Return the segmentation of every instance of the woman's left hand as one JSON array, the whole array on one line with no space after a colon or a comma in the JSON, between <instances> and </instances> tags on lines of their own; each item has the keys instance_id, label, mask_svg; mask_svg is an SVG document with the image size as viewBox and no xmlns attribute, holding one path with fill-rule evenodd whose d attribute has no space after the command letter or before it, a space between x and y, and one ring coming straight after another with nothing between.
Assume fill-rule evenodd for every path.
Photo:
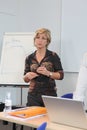
<instances>
[{"instance_id":1,"label":"woman's left hand","mask_svg":"<svg viewBox=\"0 0 87 130\"><path fill-rule=\"evenodd\" d=\"M45 75L49 77L49 73L51 73L45 68L47 67L38 67L37 69L37 73Z\"/></svg>"}]
</instances>

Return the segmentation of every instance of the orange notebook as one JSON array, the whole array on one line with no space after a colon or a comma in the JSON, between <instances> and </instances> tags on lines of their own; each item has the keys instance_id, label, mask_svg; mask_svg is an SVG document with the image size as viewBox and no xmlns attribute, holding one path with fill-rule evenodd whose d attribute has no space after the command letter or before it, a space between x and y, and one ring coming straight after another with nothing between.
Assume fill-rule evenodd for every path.
<instances>
[{"instance_id":1,"label":"orange notebook","mask_svg":"<svg viewBox=\"0 0 87 130\"><path fill-rule=\"evenodd\" d=\"M46 114L47 112L46 108L44 107L34 106L32 107L27 107L23 109L18 109L14 111L8 113L9 115L18 117L22 118L26 118L39 115Z\"/></svg>"}]
</instances>

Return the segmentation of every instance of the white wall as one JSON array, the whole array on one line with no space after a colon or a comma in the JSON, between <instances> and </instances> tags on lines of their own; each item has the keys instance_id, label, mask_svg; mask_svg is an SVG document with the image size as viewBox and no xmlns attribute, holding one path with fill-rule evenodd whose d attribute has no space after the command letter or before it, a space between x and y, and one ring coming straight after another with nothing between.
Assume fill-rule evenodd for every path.
<instances>
[{"instance_id":1,"label":"white wall","mask_svg":"<svg viewBox=\"0 0 87 130\"><path fill-rule=\"evenodd\" d=\"M3 34L4 32L8 32L17 31L18 27L17 23L18 23L17 17L18 18L17 16L18 14L17 15L18 9L18 0L7 0L9 1L5 0L2 1L0 0L0 53L1 55L1 51L3 39Z\"/></svg>"},{"instance_id":2,"label":"white wall","mask_svg":"<svg viewBox=\"0 0 87 130\"><path fill-rule=\"evenodd\" d=\"M52 43L50 47L50 49L54 50L55 51L60 55L60 49L61 45L60 43L61 39L60 38L61 20L61 0L52 0L54 1L46 0L43 1L39 0L16 0L9 0L8 3L5 3L5 0L3 0L4 2L4 4L1 1L0 4L2 3L2 9L6 7L4 6L8 6L8 8L7 9L11 8L9 7L10 1L12 3L12 5L10 13L8 12L9 10L6 10L5 15L4 14L1 10L0 15L0 19L5 17L5 20L7 20L8 21L6 24L6 21L4 22L3 20L3 26L1 25L1 21L0 23L0 27L2 27L2 29L0 33L1 35L1 37L0 41L2 45L1 39L2 39L2 35L4 31L10 31L27 32L32 32L39 28L44 27L48 28L51 30L52 34ZM59 96L65 93L74 91L76 84L78 73L65 73L65 75L64 80L60 81L57 81L58 94ZM23 104L26 104L27 95L28 87L27 89L23 89ZM15 100L17 95L18 100L19 98L21 93L20 92L19 87L16 92L12 92L12 95L15 95ZM9 22L7 16L10 15L11 12L12 14L11 18L12 17L14 17L13 24L11 20L9 19ZM1 92L5 94L4 89ZM16 103L19 104L19 101L16 100ZM13 87L14 91L16 90ZM1 16L2 14L4 15L2 16ZM4 16L6 15L6 17ZM12 23L12 25L10 24ZM5 25L5 29L4 27ZM1 87L0 89L1 91ZM14 103L15 105L15 102Z\"/></svg>"},{"instance_id":3,"label":"white wall","mask_svg":"<svg viewBox=\"0 0 87 130\"><path fill-rule=\"evenodd\" d=\"M61 58L64 66L64 70L69 72L78 72L79 66L81 63L81 59L82 59L85 52L87 52L87 34L86 36L87 32L87 0L62 0L62 5L61 26L62 24L61 29Z\"/></svg>"},{"instance_id":4,"label":"white wall","mask_svg":"<svg viewBox=\"0 0 87 130\"><path fill-rule=\"evenodd\" d=\"M57 81L58 91L58 95L60 96L64 94L74 92L76 87L77 80L78 76L78 73L66 73L65 71L64 75L64 79L61 81Z\"/></svg>"}]
</instances>

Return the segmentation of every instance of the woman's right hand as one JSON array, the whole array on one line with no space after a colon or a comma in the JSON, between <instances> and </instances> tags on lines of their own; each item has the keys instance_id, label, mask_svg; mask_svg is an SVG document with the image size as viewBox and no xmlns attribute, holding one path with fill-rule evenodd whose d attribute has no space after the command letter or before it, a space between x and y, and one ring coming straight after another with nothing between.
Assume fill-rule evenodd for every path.
<instances>
[{"instance_id":1,"label":"woman's right hand","mask_svg":"<svg viewBox=\"0 0 87 130\"><path fill-rule=\"evenodd\" d=\"M28 72L28 74L27 72L25 76L24 74L24 81L27 82L28 82L34 78L39 76L37 73L33 72Z\"/></svg>"}]
</instances>

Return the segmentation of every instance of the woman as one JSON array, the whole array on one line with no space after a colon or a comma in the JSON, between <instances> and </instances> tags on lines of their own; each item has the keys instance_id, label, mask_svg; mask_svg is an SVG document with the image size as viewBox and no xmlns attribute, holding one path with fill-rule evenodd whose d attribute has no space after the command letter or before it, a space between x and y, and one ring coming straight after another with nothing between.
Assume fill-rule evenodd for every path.
<instances>
[{"instance_id":1,"label":"woman","mask_svg":"<svg viewBox=\"0 0 87 130\"><path fill-rule=\"evenodd\" d=\"M64 76L64 74L60 59L58 55L56 53L49 50L47 48L51 41L51 34L49 30L45 28L40 28L42 29L37 30L35 34L34 40L34 44L36 48L36 51L28 56L26 58L25 62L24 79L25 82L30 82L28 96L27 101L27 105L30 106L44 106L44 104L42 100L41 95L56 96L57 96L57 92L55 80L62 80Z\"/></svg>"}]
</instances>

